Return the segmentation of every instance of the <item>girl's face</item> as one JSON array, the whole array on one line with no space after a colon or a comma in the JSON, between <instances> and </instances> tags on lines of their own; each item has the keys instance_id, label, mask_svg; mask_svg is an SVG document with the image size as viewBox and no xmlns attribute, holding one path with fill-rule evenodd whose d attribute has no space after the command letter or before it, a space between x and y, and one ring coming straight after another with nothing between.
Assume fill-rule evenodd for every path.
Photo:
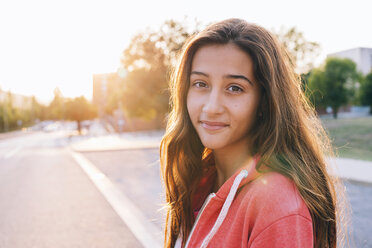
<instances>
[{"instance_id":1,"label":"girl's face","mask_svg":"<svg viewBox=\"0 0 372 248\"><path fill-rule=\"evenodd\" d=\"M226 148L232 145L241 145L246 146L249 141L247 135L256 119L258 105L260 101L261 93L259 86L255 81L253 69L253 63L249 55L241 50L236 46L232 44L225 45L208 45L201 48L195 53L192 63L190 78L190 85L187 97L187 109L193 125L197 132L204 146L213 150Z\"/></svg>"}]
</instances>

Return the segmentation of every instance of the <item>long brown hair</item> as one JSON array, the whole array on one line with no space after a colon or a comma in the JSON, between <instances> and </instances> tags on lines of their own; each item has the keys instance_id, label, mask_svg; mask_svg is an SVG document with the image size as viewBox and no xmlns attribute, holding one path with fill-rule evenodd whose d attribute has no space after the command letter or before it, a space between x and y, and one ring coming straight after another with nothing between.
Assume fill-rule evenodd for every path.
<instances>
[{"instance_id":1,"label":"long brown hair","mask_svg":"<svg viewBox=\"0 0 372 248\"><path fill-rule=\"evenodd\" d=\"M182 233L184 244L190 232L194 221L191 207L192 197L200 179L207 160L213 158L211 151L203 146L191 122L187 111L186 98L189 86L189 77L193 56L200 47L210 44L234 44L250 56L254 64L255 79L259 83L262 90L262 97L258 112L262 114L253 127L250 136L254 145L254 153L259 154L261 158L257 165L258 170L263 164L293 180L307 205L313 220L314 240L315 247L336 247L336 197L333 182L326 169L325 153L331 153L330 144L327 136L302 91L300 79L295 72L289 56L272 34L262 27L248 23L240 19L229 19L211 25L201 32L189 39L184 46L181 54L179 63L174 72L173 78L170 83L172 109L168 121L166 132L161 142L160 153L162 176L164 181L168 206L165 234L165 247L173 247L179 234Z\"/></svg>"}]
</instances>

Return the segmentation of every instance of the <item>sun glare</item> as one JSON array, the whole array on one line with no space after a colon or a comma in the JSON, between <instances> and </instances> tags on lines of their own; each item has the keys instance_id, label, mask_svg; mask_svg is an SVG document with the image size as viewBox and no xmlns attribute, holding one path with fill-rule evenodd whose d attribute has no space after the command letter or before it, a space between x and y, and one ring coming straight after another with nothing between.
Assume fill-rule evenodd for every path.
<instances>
[{"instance_id":1,"label":"sun glare","mask_svg":"<svg viewBox=\"0 0 372 248\"><path fill-rule=\"evenodd\" d=\"M34 95L43 102L50 101L53 97L53 90L58 87L64 96L69 97L83 95L90 99L92 95L92 80L93 74L116 72L120 65L120 60L123 51L129 44L132 37L137 33L144 30L148 27L157 29L166 19L182 20L186 16L185 21L197 19L204 24L223 19L234 17L243 18L269 28L278 28L283 25L287 27L296 26L304 33L307 39L320 43L323 49L320 57L324 58L329 49L347 49L358 44L372 46L372 38L367 35L369 29L360 19L367 15L368 4L357 0L353 6L358 7L358 11L351 11L349 4L341 0L338 4L338 12L348 12L347 22L341 19L336 27L332 22L324 21L332 19L329 10L335 6L325 3L324 9L317 9L317 16L306 16L310 13L315 13L315 7L307 6L308 12L287 10L285 6L293 6L293 2L286 0L279 3L272 1L268 1L249 3L249 8L254 11L247 13L246 8L236 8L235 6L248 6L247 1L235 1L229 5L213 2L215 11L204 12L210 7L210 2L192 0L185 5L185 9L177 7L173 1L166 0L161 3L168 8L160 8L157 2L148 1L144 10L144 1L137 1L129 3L121 1L104 1L100 2L76 1L68 0L61 2L37 0L33 1L8 1L0 3L0 31L1 35L0 46L0 90L31 96ZM278 17L277 7L283 8ZM305 6L295 6L300 9ZM199 8L193 9L194 4ZM346 31L351 35L344 35ZM268 9L269 4L272 8ZM331 33L332 37L327 35Z\"/></svg>"}]
</instances>

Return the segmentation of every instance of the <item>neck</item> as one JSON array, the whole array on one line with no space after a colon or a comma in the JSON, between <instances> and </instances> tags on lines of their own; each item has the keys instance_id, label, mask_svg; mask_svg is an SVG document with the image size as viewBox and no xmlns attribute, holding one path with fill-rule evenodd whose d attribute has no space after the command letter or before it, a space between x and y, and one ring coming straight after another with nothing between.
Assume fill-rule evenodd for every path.
<instances>
[{"instance_id":1,"label":"neck","mask_svg":"<svg viewBox=\"0 0 372 248\"><path fill-rule=\"evenodd\" d=\"M217 191L236 171L245 166L248 165L251 160L253 155L251 154L250 150L247 145L242 146L240 143L240 146L236 146L232 145L218 150L213 150L214 159L217 172L217 180L214 191Z\"/></svg>"}]
</instances>

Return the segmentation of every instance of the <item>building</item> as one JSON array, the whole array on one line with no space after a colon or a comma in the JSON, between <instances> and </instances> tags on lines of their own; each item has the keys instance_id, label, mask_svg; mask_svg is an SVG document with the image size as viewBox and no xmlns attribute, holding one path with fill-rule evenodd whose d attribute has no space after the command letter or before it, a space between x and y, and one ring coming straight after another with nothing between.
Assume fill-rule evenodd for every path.
<instances>
[{"instance_id":1,"label":"building","mask_svg":"<svg viewBox=\"0 0 372 248\"><path fill-rule=\"evenodd\" d=\"M93 75L93 102L98 108L99 115L101 118L103 114L104 116L104 111L107 105L109 97L110 96L119 90L120 86L122 80L117 73L106 73L104 74L97 74Z\"/></svg>"},{"instance_id":2,"label":"building","mask_svg":"<svg viewBox=\"0 0 372 248\"><path fill-rule=\"evenodd\" d=\"M351 49L338 52L337 53L329 54L328 57L333 57L346 58L350 59L356 63L357 69L357 70L361 72L365 75L371 72L372 68L372 48L365 48L360 47L352 49Z\"/></svg>"}]
</instances>

